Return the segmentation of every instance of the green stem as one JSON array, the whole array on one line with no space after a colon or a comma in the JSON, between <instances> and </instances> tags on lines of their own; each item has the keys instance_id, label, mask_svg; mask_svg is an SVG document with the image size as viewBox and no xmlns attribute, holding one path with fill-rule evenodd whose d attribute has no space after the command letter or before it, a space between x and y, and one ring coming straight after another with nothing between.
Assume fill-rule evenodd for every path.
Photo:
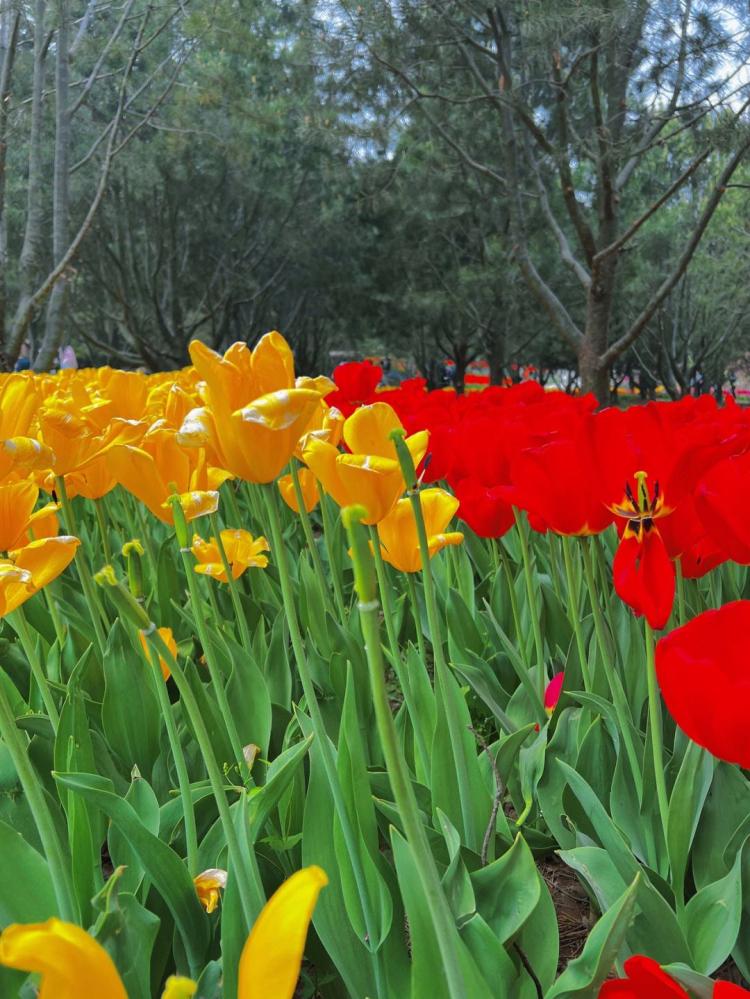
<instances>
[{"instance_id":1,"label":"green stem","mask_svg":"<svg viewBox=\"0 0 750 999\"><path fill-rule=\"evenodd\" d=\"M226 576L232 602L241 638L241 642L246 652L251 653L252 644L247 622L247 618L241 602L238 586L232 572L232 567L226 554L216 513L211 513L209 517L212 530Z\"/></svg>"},{"instance_id":2,"label":"green stem","mask_svg":"<svg viewBox=\"0 0 750 999\"><path fill-rule=\"evenodd\" d=\"M180 552L186 576L192 611L199 639L204 652L206 663L211 681L225 725L237 766L243 783L251 782L250 773L232 711L228 701L221 671L214 655L214 649L195 577L194 567L189 556L189 551L180 546ZM208 578L205 583L210 587L213 581Z\"/></svg>"},{"instance_id":3,"label":"green stem","mask_svg":"<svg viewBox=\"0 0 750 999\"><path fill-rule=\"evenodd\" d=\"M430 773L430 755L423 737L422 726L418 724L417 707L413 700L410 676L408 670L404 668L394 624L394 615L391 598L391 591L380 546L380 541L376 528L370 525L369 534L374 556L374 561L388 639L393 668L396 672L410 718L422 767L425 774Z\"/></svg>"},{"instance_id":4,"label":"green stem","mask_svg":"<svg viewBox=\"0 0 750 999\"><path fill-rule=\"evenodd\" d=\"M12 614L8 615L8 620L18 635L24 652L28 660L32 674L39 688L45 708L49 717L55 735L58 729L60 716L56 705L44 670L37 654L36 647L29 631L23 608L19 606Z\"/></svg>"},{"instance_id":5,"label":"green stem","mask_svg":"<svg viewBox=\"0 0 750 999\"><path fill-rule=\"evenodd\" d=\"M284 544L276 501L276 488L272 483L263 491L271 537L272 552L277 565L288 626L297 667L321 760L331 792L336 813L340 824L356 885L369 941L376 939L376 925L372 910L359 850L359 841L351 822L339 783L334 753L326 729L306 656L295 603L286 551ZM376 983L376 996L386 996L385 981L381 952L371 953Z\"/></svg>"},{"instance_id":6,"label":"green stem","mask_svg":"<svg viewBox=\"0 0 750 999\"><path fill-rule=\"evenodd\" d=\"M417 647L421 661L426 665L426 650L422 628L422 624L417 595L417 591L413 573L407 573L406 575L409 598L411 605L416 634Z\"/></svg>"},{"instance_id":7,"label":"green stem","mask_svg":"<svg viewBox=\"0 0 750 999\"><path fill-rule=\"evenodd\" d=\"M412 457L404 441L403 432L394 431L391 435L402 470L404 480L409 486L407 493L410 501L417 531L422 570L423 588L433 654L436 684L441 691L455 767L465 840L473 849L477 838L469 776L465 758L462 750L464 733L461 719L454 699L448 692L450 683L455 680L449 670L445 657L430 559L429 544L423 510Z\"/></svg>"},{"instance_id":8,"label":"green stem","mask_svg":"<svg viewBox=\"0 0 750 999\"><path fill-rule=\"evenodd\" d=\"M106 563L111 563L112 559L110 544L105 520L101 506L99 502L94 499L93 504L104 555L104 559Z\"/></svg>"},{"instance_id":9,"label":"green stem","mask_svg":"<svg viewBox=\"0 0 750 999\"><path fill-rule=\"evenodd\" d=\"M83 545L78 546L75 556L75 561L85 598L88 605L98 647L102 656L105 654L106 640L103 623L108 627L109 623L97 595ZM56 476L56 488L62 507L67 531L71 535L79 537L77 525L73 509L68 497L63 476Z\"/></svg>"},{"instance_id":10,"label":"green stem","mask_svg":"<svg viewBox=\"0 0 750 999\"><path fill-rule=\"evenodd\" d=\"M195 815L187 767L166 686L161 670L158 655L149 648L147 658L152 674L158 700L165 723L177 774L179 791L183 810L187 852L187 867L192 878L198 874L198 845Z\"/></svg>"},{"instance_id":11,"label":"green stem","mask_svg":"<svg viewBox=\"0 0 750 999\"><path fill-rule=\"evenodd\" d=\"M669 810L666 783L662 734L662 718L660 697L656 679L653 630L646 620L645 625L645 633L648 691L649 720L657 796L658 803L664 838L666 843Z\"/></svg>"},{"instance_id":12,"label":"green stem","mask_svg":"<svg viewBox=\"0 0 750 999\"><path fill-rule=\"evenodd\" d=\"M58 643L62 651L66 636L65 627L60 616L59 610L57 606L54 594L54 590L50 584L43 589L46 604L52 621Z\"/></svg>"},{"instance_id":13,"label":"green stem","mask_svg":"<svg viewBox=\"0 0 750 999\"><path fill-rule=\"evenodd\" d=\"M375 581L363 526L351 519L348 525L355 570L355 584L359 598L358 605L364 638L376 719L392 790L422 887L439 946L449 995L455 999L463 999L466 993L456 945L457 937L455 922L443 889L422 821L391 711L384 679L384 666L380 641Z\"/></svg>"},{"instance_id":14,"label":"green stem","mask_svg":"<svg viewBox=\"0 0 750 999\"><path fill-rule=\"evenodd\" d=\"M590 551L585 539L582 539L581 549L584 569L594 621L595 632L602 662L608 683L626 751L635 783L640 799L643 789L643 784L641 768L631 732L631 717L623 689L610 658L606 639L604 618L598 600L596 584Z\"/></svg>"},{"instance_id":15,"label":"green stem","mask_svg":"<svg viewBox=\"0 0 750 999\"><path fill-rule=\"evenodd\" d=\"M537 591L526 529L520 513L514 506L514 515L520 540L526 587L529 610L534 638L537 662L537 687L541 701L543 702L546 684L546 678L543 641L541 630L540 611L537 599Z\"/></svg>"},{"instance_id":16,"label":"green stem","mask_svg":"<svg viewBox=\"0 0 750 999\"><path fill-rule=\"evenodd\" d=\"M292 481L300 519L306 544L310 553L314 570L318 579L325 604L332 614L335 612L319 551L313 534L311 520L305 505L299 475L297 462L293 457L290 463ZM341 623L345 621L342 616Z\"/></svg>"},{"instance_id":17,"label":"green stem","mask_svg":"<svg viewBox=\"0 0 750 999\"><path fill-rule=\"evenodd\" d=\"M578 593L578 580L574 575L571 552L571 542L568 536L561 537L568 596L569 619L574 631L583 679L584 689L589 693L592 689L592 685L586 649L582 631Z\"/></svg>"},{"instance_id":18,"label":"green stem","mask_svg":"<svg viewBox=\"0 0 750 999\"><path fill-rule=\"evenodd\" d=\"M79 916L70 874L70 861L66 858L44 795L43 787L29 759L28 747L19 733L13 711L7 696L4 682L0 682L0 738L7 749L17 774L30 809L48 865L53 884L60 918L77 924Z\"/></svg>"},{"instance_id":19,"label":"green stem","mask_svg":"<svg viewBox=\"0 0 750 999\"><path fill-rule=\"evenodd\" d=\"M681 559L677 558L675 562L676 583L678 607L678 623L680 627L686 622L686 611L685 588L684 579L682 571Z\"/></svg>"},{"instance_id":20,"label":"green stem","mask_svg":"<svg viewBox=\"0 0 750 999\"><path fill-rule=\"evenodd\" d=\"M323 523L325 541L336 606L341 624L345 624L347 617L340 574L340 567L333 553L333 536L334 526L330 506L330 499L319 483L320 506Z\"/></svg>"},{"instance_id":21,"label":"green stem","mask_svg":"<svg viewBox=\"0 0 750 999\"><path fill-rule=\"evenodd\" d=\"M246 924L248 928L253 924L264 898L264 891L256 864L247 857L241 847L226 795L223 777L216 758L208 731L186 675L173 654L154 627L148 637L158 655L167 662L194 730L197 742L204 762L226 840L229 857L237 884Z\"/></svg>"}]
</instances>

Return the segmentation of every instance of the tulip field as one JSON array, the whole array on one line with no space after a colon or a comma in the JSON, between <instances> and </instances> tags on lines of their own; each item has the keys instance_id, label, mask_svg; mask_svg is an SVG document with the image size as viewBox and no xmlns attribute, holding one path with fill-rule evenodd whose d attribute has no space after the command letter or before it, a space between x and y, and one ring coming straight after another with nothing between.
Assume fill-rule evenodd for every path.
<instances>
[{"instance_id":1,"label":"tulip field","mask_svg":"<svg viewBox=\"0 0 750 999\"><path fill-rule=\"evenodd\" d=\"M330 378L295 377L293 355L282 336L270 332L252 349L236 343L222 355L194 340L189 368L151 375L108 368L0 375L0 999L496 999L731 999L750 995L750 550L750 411L705 396L620 410L527 382L459 395L414 381L379 390L380 370L368 363L341 364ZM566 889L576 887L581 926L572 947L561 929Z\"/></svg>"}]
</instances>

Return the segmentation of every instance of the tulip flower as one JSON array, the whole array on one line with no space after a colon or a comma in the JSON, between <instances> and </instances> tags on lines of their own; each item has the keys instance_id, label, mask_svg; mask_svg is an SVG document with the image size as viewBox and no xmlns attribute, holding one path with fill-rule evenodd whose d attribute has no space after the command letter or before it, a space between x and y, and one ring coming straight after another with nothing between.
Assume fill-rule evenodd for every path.
<instances>
[{"instance_id":1,"label":"tulip flower","mask_svg":"<svg viewBox=\"0 0 750 999\"><path fill-rule=\"evenodd\" d=\"M161 627L156 630L173 656L177 657L177 645L173 635L172 629L167 627ZM150 659L154 652L153 648L149 644L145 632L141 630L139 634L140 643L147 658ZM159 654L159 663L163 678L165 682L169 679L171 672L170 667L166 660Z\"/></svg>"},{"instance_id":2,"label":"tulip flower","mask_svg":"<svg viewBox=\"0 0 750 999\"><path fill-rule=\"evenodd\" d=\"M617 517L625 518L625 527L613 563L614 586L618 595L639 616L644 615L650 626L655 629L663 628L671 614L675 590L675 570L655 521L671 512L665 505L657 482L651 496L646 481L646 472L636 472L637 487L635 494L627 482L625 489L625 496L621 503L611 508Z\"/></svg>"},{"instance_id":3,"label":"tulip flower","mask_svg":"<svg viewBox=\"0 0 750 999\"><path fill-rule=\"evenodd\" d=\"M59 576L74 558L76 548L80 543L79 539L69 536L57 536L33 541L23 547L9 552L7 559L0 559L0 618L10 613Z\"/></svg>"},{"instance_id":4,"label":"tulip flower","mask_svg":"<svg viewBox=\"0 0 750 999\"><path fill-rule=\"evenodd\" d=\"M209 465L206 453L202 450L181 447L177 433L162 423L156 423L147 431L138 445L115 446L108 455L108 464L112 473L120 484L145 504L154 516L166 523L173 523L173 509L168 499L174 488L185 500L181 504L188 520L212 512L205 498L209 494L218 499L216 491L225 480L231 477L229 473L220 468ZM190 499L201 495L204 499Z\"/></svg>"},{"instance_id":5,"label":"tulip flower","mask_svg":"<svg viewBox=\"0 0 750 999\"><path fill-rule=\"evenodd\" d=\"M185 446L208 446L218 457L221 467L246 481L264 483L273 481L287 463L321 399L318 388L295 388L293 355L287 343L279 333L273 332L263 336L252 352L245 343L235 343L222 356L195 339L190 345L190 353L194 366L205 383L206 407L191 411L184 421L179 434L179 442Z\"/></svg>"},{"instance_id":6,"label":"tulip flower","mask_svg":"<svg viewBox=\"0 0 750 999\"><path fill-rule=\"evenodd\" d=\"M409 497L398 501L392 511L377 525L383 559L401 571L411 573L420 571L423 567L414 512ZM445 490L438 488L429 488L421 491L420 496L425 524L430 557L447 546L461 544L465 536L459 532L444 532L459 507L458 500Z\"/></svg>"},{"instance_id":7,"label":"tulip flower","mask_svg":"<svg viewBox=\"0 0 750 999\"><path fill-rule=\"evenodd\" d=\"M221 891L226 888L227 878L227 871L215 868L205 870L193 879L199 900L208 915L216 910L219 904Z\"/></svg>"},{"instance_id":8,"label":"tulip flower","mask_svg":"<svg viewBox=\"0 0 750 999\"><path fill-rule=\"evenodd\" d=\"M319 495L316 478L310 469L303 468L298 470L299 483L305 509L309 513L314 509L319 500ZM281 495L286 505L296 513L300 512L292 476L288 474L281 477L276 481Z\"/></svg>"},{"instance_id":9,"label":"tulip flower","mask_svg":"<svg viewBox=\"0 0 750 999\"><path fill-rule=\"evenodd\" d=\"M220 534L227 558L230 564L233 578L237 579L249 568L265 568L268 564L268 558L261 553L270 551L267 540L263 537L254 538L249 532L241 529L225 529ZM218 546L214 537L207 542L196 534L193 538L191 549L198 562L194 568L196 573L210 576L221 582L228 582L227 576Z\"/></svg>"},{"instance_id":10,"label":"tulip flower","mask_svg":"<svg viewBox=\"0 0 750 999\"><path fill-rule=\"evenodd\" d=\"M370 361L355 362L340 363L334 370L333 375L336 391L328 397L330 404L335 406L347 416L352 414L360 406L369 404L375 401L376 390L382 377L382 369L379 365L375 365Z\"/></svg>"},{"instance_id":11,"label":"tulip flower","mask_svg":"<svg viewBox=\"0 0 750 999\"><path fill-rule=\"evenodd\" d=\"M746 646L742 639L750 629L750 601L741 600L726 604L718 610L706 611L660 639L656 646L656 675L667 709L681 729L693 740L721 759L750 768L750 743L747 738L747 700L748 666Z\"/></svg>"},{"instance_id":12,"label":"tulip flower","mask_svg":"<svg viewBox=\"0 0 750 999\"><path fill-rule=\"evenodd\" d=\"M741 564L750 564L750 526L747 515L745 499L750 473L750 451L740 455L730 457L715 464L699 481L696 491L696 508L705 528L714 544L730 558Z\"/></svg>"},{"instance_id":13,"label":"tulip flower","mask_svg":"<svg viewBox=\"0 0 750 999\"><path fill-rule=\"evenodd\" d=\"M636 955L627 959L624 964L626 978L607 981L602 985L599 994L599 999L691 999L689 992L663 970L655 960L641 955ZM712 994L712 999L738 999L742 996L750 996L747 991L731 983L719 981L715 983Z\"/></svg>"},{"instance_id":14,"label":"tulip flower","mask_svg":"<svg viewBox=\"0 0 750 999\"><path fill-rule=\"evenodd\" d=\"M44 923L9 925L0 935L0 964L10 968L41 975L40 999L127 999L127 994L112 959L104 948L84 930L73 924L53 918ZM320 891L329 881L320 867L310 866L295 873L282 884L263 907L246 941L240 959L238 981L238 999L292 999L297 983L310 921ZM196 993L196 985L189 979L173 975L167 982L161 999L189 999ZM221 871L206 871L195 880L207 875L225 874Z\"/></svg>"},{"instance_id":15,"label":"tulip flower","mask_svg":"<svg viewBox=\"0 0 750 999\"><path fill-rule=\"evenodd\" d=\"M558 672L547 685L545 689L544 700L544 707L547 714L551 716L554 712L562 692L564 680L564 672Z\"/></svg>"},{"instance_id":16,"label":"tulip flower","mask_svg":"<svg viewBox=\"0 0 750 999\"><path fill-rule=\"evenodd\" d=\"M62 409L43 408L38 415L43 442L54 453L53 470L56 476L64 476L80 471L118 445L133 443L142 437L145 427L140 422L114 419L103 430L91 419L71 409Z\"/></svg>"},{"instance_id":17,"label":"tulip flower","mask_svg":"<svg viewBox=\"0 0 750 999\"><path fill-rule=\"evenodd\" d=\"M57 522L54 514L58 508L56 504L50 504L34 512L39 493L38 487L31 480L23 480L0 484L0 551L7 551L18 547L35 538L45 537L57 533Z\"/></svg>"},{"instance_id":18,"label":"tulip flower","mask_svg":"<svg viewBox=\"0 0 750 999\"><path fill-rule=\"evenodd\" d=\"M405 487L403 476L394 445L389 435L393 430L404 429L394 410L386 403L376 403L359 409L345 421L343 428L343 440L350 452L342 453L331 443L309 434L303 446L303 459L329 495L342 507L353 505L363 505L368 513L364 523L377 524L392 510ZM405 442L417 467L427 451L428 437L427 432L419 432L407 438Z\"/></svg>"},{"instance_id":19,"label":"tulip flower","mask_svg":"<svg viewBox=\"0 0 750 999\"><path fill-rule=\"evenodd\" d=\"M254 925L242 951L239 968L238 998L245 999L292 999L298 979L308 928L319 893L328 882L326 874L318 866L310 866L295 873L282 884L264 906Z\"/></svg>"},{"instance_id":20,"label":"tulip flower","mask_svg":"<svg viewBox=\"0 0 750 999\"><path fill-rule=\"evenodd\" d=\"M114 964L107 951L84 930L75 925L53 918L43 923L23 925L17 924L8 926L0 936L0 964L14 969L41 974L42 982L39 994L40 999L80 999L85 996L127 999L127 994Z\"/></svg>"}]
</instances>

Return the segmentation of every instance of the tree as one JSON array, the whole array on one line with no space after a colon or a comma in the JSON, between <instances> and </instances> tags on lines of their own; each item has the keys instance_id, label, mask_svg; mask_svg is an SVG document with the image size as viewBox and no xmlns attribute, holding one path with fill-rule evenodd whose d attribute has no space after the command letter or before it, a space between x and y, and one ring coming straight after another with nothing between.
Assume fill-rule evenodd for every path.
<instances>
[{"instance_id":1,"label":"tree","mask_svg":"<svg viewBox=\"0 0 750 999\"><path fill-rule=\"evenodd\" d=\"M638 338L681 279L750 144L746 111L750 90L740 74L750 43L742 3L717 4L695 0L568 0L552 5L533 0L488 5L467 0L407 0L395 7L381 3L343 0L336 6L350 28L350 43L371 74L377 67L390 73L389 100L414 114L419 109L437 136L465 166L492 183L507 212L514 259L530 292L576 354L584 386L606 402L611 364ZM701 172L717 165L714 184L707 190L696 219L659 270L628 327L613 337L623 255L634 250L634 237ZM544 275L534 217L538 211L569 277L562 286L559 271ZM645 204L630 195L639 177L653 175L654 157L667 167L651 200ZM452 128L450 112L458 108L476 125L470 138ZM492 119L498 139L488 145L480 120Z\"/></svg>"}]
</instances>

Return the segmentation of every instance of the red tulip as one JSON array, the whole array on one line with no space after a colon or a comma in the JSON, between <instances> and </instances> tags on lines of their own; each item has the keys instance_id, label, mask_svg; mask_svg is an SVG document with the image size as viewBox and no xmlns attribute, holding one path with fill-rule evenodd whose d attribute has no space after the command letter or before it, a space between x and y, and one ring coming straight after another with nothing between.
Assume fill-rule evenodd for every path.
<instances>
[{"instance_id":1,"label":"red tulip","mask_svg":"<svg viewBox=\"0 0 750 999\"><path fill-rule=\"evenodd\" d=\"M505 534L514 523L513 510L506 497L506 491L503 486L487 487L475 479L463 479L455 485L454 492L460 503L458 515L478 536L488 538L498 538Z\"/></svg>"},{"instance_id":2,"label":"red tulip","mask_svg":"<svg viewBox=\"0 0 750 999\"><path fill-rule=\"evenodd\" d=\"M663 504L663 498L656 483L652 495L646 483L646 472L638 472L635 476L638 482L635 492L626 484L626 497L622 504L611 509L626 521L621 541L613 561L614 586L618 595L639 616L643 615L653 629L664 628L671 613L675 590L675 570L655 521L670 512Z\"/></svg>"},{"instance_id":3,"label":"red tulip","mask_svg":"<svg viewBox=\"0 0 750 999\"><path fill-rule=\"evenodd\" d=\"M564 680L564 670L555 675L545 688L544 701L544 708L548 715L552 715L554 712L562 692Z\"/></svg>"},{"instance_id":4,"label":"red tulip","mask_svg":"<svg viewBox=\"0 0 750 999\"><path fill-rule=\"evenodd\" d=\"M599 999L690 999L689 993L665 972L655 960L641 955L636 955L625 961L624 968L627 978L607 981L603 984L599 993Z\"/></svg>"},{"instance_id":5,"label":"red tulip","mask_svg":"<svg viewBox=\"0 0 750 999\"><path fill-rule=\"evenodd\" d=\"M368 404L375 401L375 393L382 376L382 368L369 361L349 362L340 364L333 370L333 379L337 387L336 391L327 396L327 402L338 409L346 416L350 416L359 405Z\"/></svg>"},{"instance_id":6,"label":"red tulip","mask_svg":"<svg viewBox=\"0 0 750 999\"><path fill-rule=\"evenodd\" d=\"M715 464L698 483L695 502L698 513L711 540L733 560L743 564L750 564L750 520L747 515L746 497L750 483L750 452L727 458Z\"/></svg>"},{"instance_id":7,"label":"red tulip","mask_svg":"<svg viewBox=\"0 0 750 999\"><path fill-rule=\"evenodd\" d=\"M681 729L694 741L721 759L750 768L750 742L747 738L747 703L750 690L750 672L745 637L750 630L750 601L735 601L717 610L707 611L660 639L656 647L656 666L657 678L668 710Z\"/></svg>"}]
</instances>

